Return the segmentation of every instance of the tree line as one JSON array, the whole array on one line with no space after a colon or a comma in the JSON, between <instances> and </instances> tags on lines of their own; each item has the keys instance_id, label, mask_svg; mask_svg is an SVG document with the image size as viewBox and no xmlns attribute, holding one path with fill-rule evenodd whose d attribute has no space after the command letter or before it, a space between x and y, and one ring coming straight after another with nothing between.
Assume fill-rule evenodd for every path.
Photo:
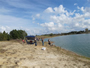
<instances>
[{"instance_id":1,"label":"tree line","mask_svg":"<svg viewBox=\"0 0 90 68\"><path fill-rule=\"evenodd\" d=\"M27 34L24 30L15 30L17 29L10 31L10 33L9 34L4 31L2 34L0 31L0 41L4 41L14 39L24 39L24 37L28 35Z\"/></svg>"},{"instance_id":2,"label":"tree line","mask_svg":"<svg viewBox=\"0 0 90 68\"><path fill-rule=\"evenodd\" d=\"M63 33L53 34L54 33L47 34L42 35L44 36L59 36L66 35L77 34L90 33L90 29L89 31L87 27L85 30L79 31L72 31L67 33Z\"/></svg>"}]
</instances>

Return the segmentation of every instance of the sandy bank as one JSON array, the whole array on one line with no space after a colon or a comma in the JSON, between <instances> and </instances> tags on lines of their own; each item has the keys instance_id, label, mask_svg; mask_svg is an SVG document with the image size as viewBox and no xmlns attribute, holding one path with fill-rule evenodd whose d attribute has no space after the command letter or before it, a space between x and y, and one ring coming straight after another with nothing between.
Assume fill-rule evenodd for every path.
<instances>
[{"instance_id":1,"label":"sandy bank","mask_svg":"<svg viewBox=\"0 0 90 68\"><path fill-rule=\"evenodd\" d=\"M42 47L41 42L38 42L38 46L32 45L34 44L30 45L29 43L29 45L25 43L26 44L22 44L22 42L21 41L17 42L19 41L8 41L10 42L4 41L6 42L0 42L0 68L90 68L90 60L83 58L73 53L60 48L59 47L51 46L48 45L46 41L45 44L44 48L45 46L46 48L46 50L41 50L43 46Z\"/></svg>"}]
</instances>

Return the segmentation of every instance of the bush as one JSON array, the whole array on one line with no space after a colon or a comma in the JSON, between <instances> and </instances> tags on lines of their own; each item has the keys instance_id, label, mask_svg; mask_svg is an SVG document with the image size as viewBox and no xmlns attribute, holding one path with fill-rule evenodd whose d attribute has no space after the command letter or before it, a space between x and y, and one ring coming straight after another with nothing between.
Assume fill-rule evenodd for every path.
<instances>
[{"instance_id":1,"label":"bush","mask_svg":"<svg viewBox=\"0 0 90 68\"><path fill-rule=\"evenodd\" d=\"M18 30L14 29L16 30L12 30L9 34L4 31L3 33L0 33L0 41L4 41L12 39L24 39L24 37L28 35L27 34L24 30Z\"/></svg>"},{"instance_id":2,"label":"bush","mask_svg":"<svg viewBox=\"0 0 90 68\"><path fill-rule=\"evenodd\" d=\"M25 36L27 36L27 33L23 30L12 30L10 33L10 37L13 39L24 39Z\"/></svg>"},{"instance_id":3,"label":"bush","mask_svg":"<svg viewBox=\"0 0 90 68\"><path fill-rule=\"evenodd\" d=\"M0 33L0 41L3 41L10 40L10 35L4 31L3 33Z\"/></svg>"}]
</instances>

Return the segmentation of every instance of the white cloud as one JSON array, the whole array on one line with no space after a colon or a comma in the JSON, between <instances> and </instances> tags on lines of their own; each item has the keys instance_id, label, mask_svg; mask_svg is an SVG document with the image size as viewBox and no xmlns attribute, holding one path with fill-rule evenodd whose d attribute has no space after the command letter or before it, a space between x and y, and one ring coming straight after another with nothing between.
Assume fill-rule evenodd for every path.
<instances>
[{"instance_id":1,"label":"white cloud","mask_svg":"<svg viewBox=\"0 0 90 68\"><path fill-rule=\"evenodd\" d=\"M86 27L90 29L90 14L89 10L90 11L88 6L88 8L86 7L81 7L77 6L78 10L68 11L63 7L63 5L58 6L60 7L51 8L55 10L54 12L53 10L53 15L51 14L46 16L51 17L48 19L51 19L49 20L53 22L44 23L40 25L43 26L45 28L46 28L47 31L52 32L50 31L55 32L67 32L75 30L73 31L77 30L75 31L80 30L82 30L86 28ZM76 11L80 10L79 11L79 12Z\"/></svg>"},{"instance_id":2,"label":"white cloud","mask_svg":"<svg viewBox=\"0 0 90 68\"><path fill-rule=\"evenodd\" d=\"M0 26L0 32L4 33L2 32L4 31L8 33L12 30L11 29L9 26Z\"/></svg>"},{"instance_id":3,"label":"white cloud","mask_svg":"<svg viewBox=\"0 0 90 68\"><path fill-rule=\"evenodd\" d=\"M12 11L8 9L5 9L3 6L1 9L0 7L0 13L8 13Z\"/></svg>"},{"instance_id":4,"label":"white cloud","mask_svg":"<svg viewBox=\"0 0 90 68\"><path fill-rule=\"evenodd\" d=\"M36 17L40 17L40 14L36 14Z\"/></svg>"},{"instance_id":5,"label":"white cloud","mask_svg":"<svg viewBox=\"0 0 90 68\"><path fill-rule=\"evenodd\" d=\"M5 1L1 0L4 2L5 2L5 3L17 8L24 8L29 9L27 8L31 8L33 7L29 4L27 4L21 0L3 0Z\"/></svg>"},{"instance_id":6,"label":"white cloud","mask_svg":"<svg viewBox=\"0 0 90 68\"><path fill-rule=\"evenodd\" d=\"M63 28L63 24L62 26L61 23L57 23L59 24L57 25L59 28Z\"/></svg>"},{"instance_id":7,"label":"white cloud","mask_svg":"<svg viewBox=\"0 0 90 68\"><path fill-rule=\"evenodd\" d=\"M74 5L77 5L77 3L74 3Z\"/></svg>"},{"instance_id":8,"label":"white cloud","mask_svg":"<svg viewBox=\"0 0 90 68\"><path fill-rule=\"evenodd\" d=\"M90 0L86 0L89 2L90 2Z\"/></svg>"},{"instance_id":9,"label":"white cloud","mask_svg":"<svg viewBox=\"0 0 90 68\"><path fill-rule=\"evenodd\" d=\"M7 15L0 15L0 32L1 32L5 31L9 33L11 30L15 29L19 30L19 29L24 30L29 34L27 35L32 35L41 34L39 33L44 32L41 28L35 27L33 27L33 24L38 25L40 24L38 23L36 24L31 22L30 20L16 17L11 16Z\"/></svg>"},{"instance_id":10,"label":"white cloud","mask_svg":"<svg viewBox=\"0 0 90 68\"><path fill-rule=\"evenodd\" d=\"M88 12L87 11L84 15L84 17L85 17L88 18L86 17L90 18L90 13Z\"/></svg>"},{"instance_id":11,"label":"white cloud","mask_svg":"<svg viewBox=\"0 0 90 68\"><path fill-rule=\"evenodd\" d=\"M6 28L2 26L1 26L1 30L4 30L5 32Z\"/></svg>"},{"instance_id":12,"label":"white cloud","mask_svg":"<svg viewBox=\"0 0 90 68\"><path fill-rule=\"evenodd\" d=\"M81 6L81 11L84 12L85 11L83 6L82 8Z\"/></svg>"},{"instance_id":13,"label":"white cloud","mask_svg":"<svg viewBox=\"0 0 90 68\"><path fill-rule=\"evenodd\" d=\"M55 26L54 22L51 22L47 23L41 24L41 26L45 27L47 32L50 33L51 33L51 32L56 30L56 24Z\"/></svg>"},{"instance_id":14,"label":"white cloud","mask_svg":"<svg viewBox=\"0 0 90 68\"><path fill-rule=\"evenodd\" d=\"M19 9L20 10L20 9L24 9L24 12L25 10L28 10L28 12L31 14L33 13L34 14L36 12L42 10L41 6L44 7L45 5L42 5L42 3L45 4L45 3L42 2L42 3L39 0L38 3L37 3L37 1L35 2L34 1L30 1L30 0L0 0L1 3L4 3L4 6L9 7L17 10ZM39 4L37 5L37 4ZM27 12L27 11L26 12ZM34 11L34 12L33 12Z\"/></svg>"},{"instance_id":15,"label":"white cloud","mask_svg":"<svg viewBox=\"0 0 90 68\"><path fill-rule=\"evenodd\" d=\"M0 15L0 24L6 24L13 25L11 24L15 25L14 24L18 26L18 25L22 25L25 24L25 23L30 21L31 20L20 18L16 17L7 15Z\"/></svg>"},{"instance_id":16,"label":"white cloud","mask_svg":"<svg viewBox=\"0 0 90 68\"><path fill-rule=\"evenodd\" d=\"M23 29L29 34L27 35L34 35L41 34L45 34L46 30L45 29L37 28L30 28L32 29L28 28Z\"/></svg>"},{"instance_id":17,"label":"white cloud","mask_svg":"<svg viewBox=\"0 0 90 68\"><path fill-rule=\"evenodd\" d=\"M86 7L85 10L85 12L89 12L90 14L90 7Z\"/></svg>"},{"instance_id":18,"label":"white cloud","mask_svg":"<svg viewBox=\"0 0 90 68\"><path fill-rule=\"evenodd\" d=\"M67 17L68 16L72 15L77 11L75 10L72 12L66 12Z\"/></svg>"},{"instance_id":19,"label":"white cloud","mask_svg":"<svg viewBox=\"0 0 90 68\"><path fill-rule=\"evenodd\" d=\"M85 11L84 7L81 7L81 9L78 5L77 7L79 13L79 11L84 12L85 12Z\"/></svg>"},{"instance_id":20,"label":"white cloud","mask_svg":"<svg viewBox=\"0 0 90 68\"><path fill-rule=\"evenodd\" d=\"M37 23L38 25L40 24L38 23Z\"/></svg>"},{"instance_id":21,"label":"white cloud","mask_svg":"<svg viewBox=\"0 0 90 68\"><path fill-rule=\"evenodd\" d=\"M7 31L5 32L9 32L14 29L21 29L21 25L23 28L29 27L32 28L32 23L30 23L31 21L27 19L20 18L7 15L0 15L0 32Z\"/></svg>"},{"instance_id":22,"label":"white cloud","mask_svg":"<svg viewBox=\"0 0 90 68\"><path fill-rule=\"evenodd\" d=\"M53 7L49 7L43 11L46 13L41 12L43 13L38 13L34 14L31 18L31 21L30 19L26 19L12 16L8 15L2 15L1 13L0 18L0 31L4 31L4 30L8 32L12 29L20 29L20 28L23 29L29 33L27 34L33 34L31 35L35 34L46 33L51 32L51 33L55 32L53 33L57 32L58 33L63 32L67 32L73 30L79 30L83 29L87 27L88 28L90 28L90 7L82 7L84 6L80 7L78 5L76 10L69 10L62 5L60 5L60 6L52 8ZM32 6L23 2L21 2L21 0L12 0L14 1L10 0L10 3L8 0L4 1L6 2L10 5L14 6L15 7L27 9L27 8L31 8L31 7L34 8ZM2 13L7 13L12 11L5 8L1 8L0 11ZM33 27L33 23L34 25L36 27ZM77 3L73 4L76 5L77 5ZM19 1L20 1L20 5L19 2ZM41 23L44 22L46 23ZM29 5L30 7L28 7ZM22 25L22 28L21 27ZM38 28L39 27L41 28Z\"/></svg>"},{"instance_id":23,"label":"white cloud","mask_svg":"<svg viewBox=\"0 0 90 68\"><path fill-rule=\"evenodd\" d=\"M53 11L54 10L50 7L48 7L44 12L48 13L52 13Z\"/></svg>"},{"instance_id":24,"label":"white cloud","mask_svg":"<svg viewBox=\"0 0 90 68\"><path fill-rule=\"evenodd\" d=\"M53 33L57 32L57 33L62 31L63 29L63 25L60 23L48 22L49 23L44 23L40 25L43 26L45 28L46 28L47 33Z\"/></svg>"},{"instance_id":25,"label":"white cloud","mask_svg":"<svg viewBox=\"0 0 90 68\"><path fill-rule=\"evenodd\" d=\"M78 27L80 26L79 23L75 23L75 26Z\"/></svg>"},{"instance_id":26,"label":"white cloud","mask_svg":"<svg viewBox=\"0 0 90 68\"><path fill-rule=\"evenodd\" d=\"M78 7L77 5L77 9L80 9L79 5Z\"/></svg>"},{"instance_id":27,"label":"white cloud","mask_svg":"<svg viewBox=\"0 0 90 68\"><path fill-rule=\"evenodd\" d=\"M61 16L55 16L55 15L50 17L51 19L52 20L56 23L63 23L61 24L69 23L67 24L71 23L72 18L71 18L64 14L59 15Z\"/></svg>"},{"instance_id":28,"label":"white cloud","mask_svg":"<svg viewBox=\"0 0 90 68\"><path fill-rule=\"evenodd\" d=\"M88 12L90 13L90 7L84 7L86 8L82 7L80 8L78 5L77 8L78 9L85 13Z\"/></svg>"},{"instance_id":29,"label":"white cloud","mask_svg":"<svg viewBox=\"0 0 90 68\"><path fill-rule=\"evenodd\" d=\"M63 13L67 12L63 6L63 5L58 6L60 7L55 7L54 9L56 13Z\"/></svg>"},{"instance_id":30,"label":"white cloud","mask_svg":"<svg viewBox=\"0 0 90 68\"><path fill-rule=\"evenodd\" d=\"M51 22L47 23L41 24L41 26L45 26L52 27L54 26L54 22Z\"/></svg>"},{"instance_id":31,"label":"white cloud","mask_svg":"<svg viewBox=\"0 0 90 68\"><path fill-rule=\"evenodd\" d=\"M35 20L34 16L33 19L34 20Z\"/></svg>"}]
</instances>

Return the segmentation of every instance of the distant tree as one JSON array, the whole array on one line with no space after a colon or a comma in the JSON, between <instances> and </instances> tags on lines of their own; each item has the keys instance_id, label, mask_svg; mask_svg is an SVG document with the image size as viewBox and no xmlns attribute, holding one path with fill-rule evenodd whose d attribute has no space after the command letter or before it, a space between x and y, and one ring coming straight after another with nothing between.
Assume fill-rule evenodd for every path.
<instances>
[{"instance_id":1,"label":"distant tree","mask_svg":"<svg viewBox=\"0 0 90 68\"><path fill-rule=\"evenodd\" d=\"M77 34L81 34L85 32L83 31L78 31Z\"/></svg>"},{"instance_id":2,"label":"distant tree","mask_svg":"<svg viewBox=\"0 0 90 68\"><path fill-rule=\"evenodd\" d=\"M37 33L36 36L38 36Z\"/></svg>"},{"instance_id":3,"label":"distant tree","mask_svg":"<svg viewBox=\"0 0 90 68\"><path fill-rule=\"evenodd\" d=\"M51 33L50 36L53 36L53 33Z\"/></svg>"},{"instance_id":4,"label":"distant tree","mask_svg":"<svg viewBox=\"0 0 90 68\"><path fill-rule=\"evenodd\" d=\"M69 34L76 34L78 32L76 31L73 31L69 32Z\"/></svg>"},{"instance_id":5,"label":"distant tree","mask_svg":"<svg viewBox=\"0 0 90 68\"><path fill-rule=\"evenodd\" d=\"M88 28L86 28L85 31L87 34L89 32Z\"/></svg>"}]
</instances>

